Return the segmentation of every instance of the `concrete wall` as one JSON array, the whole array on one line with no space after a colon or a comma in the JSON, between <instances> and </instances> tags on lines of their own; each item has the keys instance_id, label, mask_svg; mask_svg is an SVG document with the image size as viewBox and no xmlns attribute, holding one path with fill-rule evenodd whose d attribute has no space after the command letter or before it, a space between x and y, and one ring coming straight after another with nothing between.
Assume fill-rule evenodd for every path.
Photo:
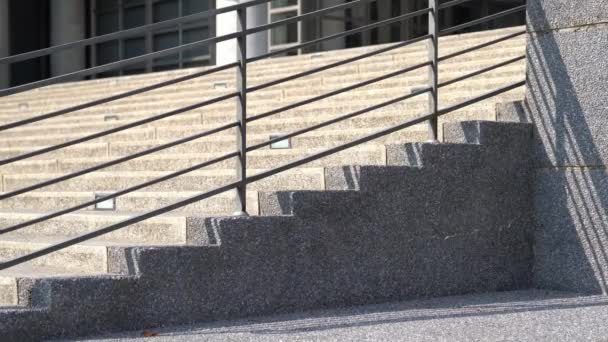
<instances>
[{"instance_id":1,"label":"concrete wall","mask_svg":"<svg viewBox=\"0 0 608 342\"><path fill-rule=\"evenodd\" d=\"M542 288L608 294L608 174L606 170L608 154L608 5L605 0L528 0L528 25L531 32L528 45L528 86L525 104L515 112L523 119L534 123L536 128L536 173L535 192L536 244L535 285Z\"/></svg>"},{"instance_id":2,"label":"concrete wall","mask_svg":"<svg viewBox=\"0 0 608 342\"><path fill-rule=\"evenodd\" d=\"M50 36L51 47L62 44L80 40L86 38L86 12L83 0L54 0L50 2L50 15L51 19ZM84 48L74 48L51 55L51 74L55 76L82 70L86 67Z\"/></svg>"}]
</instances>

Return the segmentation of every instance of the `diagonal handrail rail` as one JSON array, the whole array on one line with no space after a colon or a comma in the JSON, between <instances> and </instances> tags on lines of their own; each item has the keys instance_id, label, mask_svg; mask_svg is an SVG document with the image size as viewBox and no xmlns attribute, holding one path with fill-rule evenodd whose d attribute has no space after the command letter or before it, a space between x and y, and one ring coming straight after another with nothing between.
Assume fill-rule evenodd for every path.
<instances>
[{"instance_id":1,"label":"diagonal handrail rail","mask_svg":"<svg viewBox=\"0 0 608 342\"><path fill-rule=\"evenodd\" d=\"M249 184L268 178L277 174L362 144L427 121L432 118L444 115L462 108L520 87L525 85L525 80L501 88L441 110L437 113L432 113L420 116L403 123L353 141L312 155L248 177L245 181ZM175 210L236 188L242 182L238 181L208 191L174 203L170 205L141 214L120 222L67 240L22 256L0 263L0 271L32 260L112 232L146 220ZM394 99L375 106L376 109L401 101Z\"/></svg>"}]
</instances>

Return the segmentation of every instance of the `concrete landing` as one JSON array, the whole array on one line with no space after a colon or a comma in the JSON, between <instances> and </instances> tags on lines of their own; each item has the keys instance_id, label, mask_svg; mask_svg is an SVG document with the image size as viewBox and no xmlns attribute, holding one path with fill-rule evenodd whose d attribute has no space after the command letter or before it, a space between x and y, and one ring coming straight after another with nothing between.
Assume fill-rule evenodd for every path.
<instances>
[{"instance_id":1,"label":"concrete landing","mask_svg":"<svg viewBox=\"0 0 608 342\"><path fill-rule=\"evenodd\" d=\"M153 341L451 341L608 341L608 327L605 323L608 316L608 296L582 296L566 293L529 290L442 298L333 310L316 311L296 314L200 325L148 330L157 335ZM128 333L84 340L91 341L127 341L148 340L142 331Z\"/></svg>"}]
</instances>

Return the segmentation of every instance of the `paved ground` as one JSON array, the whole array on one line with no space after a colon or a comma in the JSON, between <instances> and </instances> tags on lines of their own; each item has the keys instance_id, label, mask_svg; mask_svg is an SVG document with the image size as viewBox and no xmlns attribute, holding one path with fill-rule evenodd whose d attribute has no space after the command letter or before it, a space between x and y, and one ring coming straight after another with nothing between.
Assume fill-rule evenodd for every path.
<instances>
[{"instance_id":1,"label":"paved ground","mask_svg":"<svg viewBox=\"0 0 608 342\"><path fill-rule=\"evenodd\" d=\"M145 338L142 331L90 339L88 341L266 341L480 341L608 341L608 297L580 297L570 294L540 291L521 291L470 296L462 296L351 308L347 309L318 311L296 314L164 329L156 329L145 332L159 335Z\"/></svg>"}]
</instances>

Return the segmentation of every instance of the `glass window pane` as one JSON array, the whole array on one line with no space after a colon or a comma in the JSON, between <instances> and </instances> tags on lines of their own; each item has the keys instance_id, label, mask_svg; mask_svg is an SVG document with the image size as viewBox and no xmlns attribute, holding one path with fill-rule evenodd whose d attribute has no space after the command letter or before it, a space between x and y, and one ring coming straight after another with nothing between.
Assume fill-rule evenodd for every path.
<instances>
[{"instance_id":1,"label":"glass window pane","mask_svg":"<svg viewBox=\"0 0 608 342\"><path fill-rule=\"evenodd\" d=\"M154 22L159 22L179 17L179 8L177 0L164 0L158 2L154 4L153 12L153 16Z\"/></svg>"},{"instance_id":2,"label":"glass window pane","mask_svg":"<svg viewBox=\"0 0 608 342\"><path fill-rule=\"evenodd\" d=\"M146 50L145 49L145 39L143 38L137 38L135 39L131 39L125 40L124 45L124 54L125 58L129 58L139 56L145 54Z\"/></svg>"},{"instance_id":3,"label":"glass window pane","mask_svg":"<svg viewBox=\"0 0 608 342\"><path fill-rule=\"evenodd\" d=\"M179 37L178 32L171 32L155 35L153 39L154 41L154 51L158 51L177 46L179 45ZM160 58L155 60L156 63L166 64L167 63L178 64L179 54L175 54L170 56Z\"/></svg>"},{"instance_id":4,"label":"glass window pane","mask_svg":"<svg viewBox=\"0 0 608 342\"><path fill-rule=\"evenodd\" d=\"M191 14L205 11L210 9L209 4L209 0L182 0L183 2L183 15L187 15Z\"/></svg>"},{"instance_id":5,"label":"glass window pane","mask_svg":"<svg viewBox=\"0 0 608 342\"><path fill-rule=\"evenodd\" d=\"M96 2L96 7L98 12L106 11L111 10L117 10L118 6L118 0L99 0L97 1Z\"/></svg>"},{"instance_id":6,"label":"glass window pane","mask_svg":"<svg viewBox=\"0 0 608 342\"><path fill-rule=\"evenodd\" d=\"M146 24L145 19L145 6L134 7L128 8L124 10L124 22L123 24L125 29L134 28L132 27L142 26Z\"/></svg>"},{"instance_id":7,"label":"glass window pane","mask_svg":"<svg viewBox=\"0 0 608 342\"><path fill-rule=\"evenodd\" d=\"M126 59L142 55L146 53L146 46L144 38L136 38L134 39L128 39L124 41L124 58ZM126 74L130 74L141 73L145 72L146 63L143 62L135 65L131 65L126 67L123 73Z\"/></svg>"},{"instance_id":8,"label":"glass window pane","mask_svg":"<svg viewBox=\"0 0 608 342\"><path fill-rule=\"evenodd\" d=\"M119 21L118 12L117 11L113 12L109 12L102 14L98 15L97 20L97 35L101 35L113 32L118 31L119 25Z\"/></svg>"},{"instance_id":9,"label":"glass window pane","mask_svg":"<svg viewBox=\"0 0 608 342\"><path fill-rule=\"evenodd\" d=\"M102 43L97 45L97 64L100 65L106 64L112 62L119 61L119 45L117 41L113 41L109 42Z\"/></svg>"},{"instance_id":10,"label":"glass window pane","mask_svg":"<svg viewBox=\"0 0 608 342\"><path fill-rule=\"evenodd\" d=\"M271 8L279 8L283 7L294 6L298 4L298 0L273 0L271 3Z\"/></svg>"},{"instance_id":11,"label":"glass window pane","mask_svg":"<svg viewBox=\"0 0 608 342\"><path fill-rule=\"evenodd\" d=\"M271 45L277 45L293 43L298 43L298 23L291 23L293 24L284 25L271 29ZM298 12L292 11L289 12L273 14L271 16L271 21L274 22L296 16Z\"/></svg>"},{"instance_id":12,"label":"glass window pane","mask_svg":"<svg viewBox=\"0 0 608 342\"><path fill-rule=\"evenodd\" d=\"M207 27L190 29L183 31L183 44L199 41L205 39L209 37L209 31ZM207 55L209 55L209 46L202 46L204 47L199 47L189 50L183 52L184 59L190 59Z\"/></svg>"}]
</instances>

